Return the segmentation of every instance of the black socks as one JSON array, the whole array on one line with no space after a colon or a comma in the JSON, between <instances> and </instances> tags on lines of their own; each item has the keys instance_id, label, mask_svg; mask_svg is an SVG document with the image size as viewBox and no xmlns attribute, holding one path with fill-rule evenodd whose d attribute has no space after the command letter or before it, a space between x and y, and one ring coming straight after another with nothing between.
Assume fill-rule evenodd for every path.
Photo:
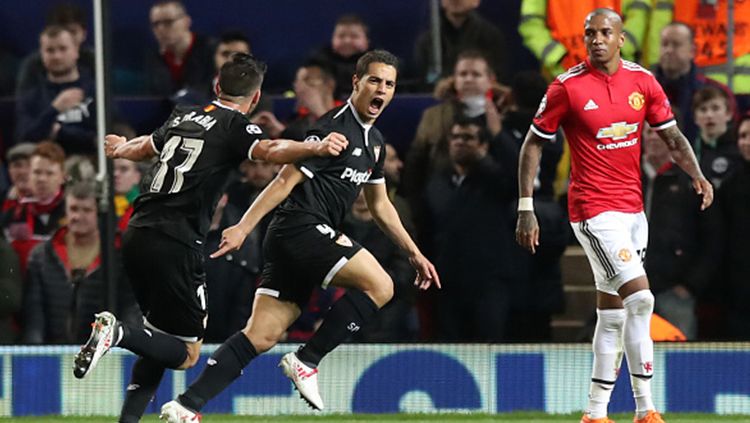
<instances>
[{"instance_id":1,"label":"black socks","mask_svg":"<svg viewBox=\"0 0 750 423\"><path fill-rule=\"evenodd\" d=\"M133 367L130 381L125 394L125 399L121 411L119 423L138 423L140 420L148 404L152 399L157 389L165 371L165 367L157 362L140 356L136 361Z\"/></svg>"},{"instance_id":2,"label":"black socks","mask_svg":"<svg viewBox=\"0 0 750 423\"><path fill-rule=\"evenodd\" d=\"M122 332L121 337L117 344L118 347L124 348L142 357L148 358L160 364L164 367L172 369L177 369L184 363L188 356L187 348L184 342L172 336L168 335L146 328L131 328L123 324L119 324L119 327Z\"/></svg>"},{"instance_id":3,"label":"black socks","mask_svg":"<svg viewBox=\"0 0 750 423\"><path fill-rule=\"evenodd\" d=\"M368 295L358 289L350 289L344 296L335 303L327 313L321 326L307 343L298 350L297 356L302 362L311 367L317 367L322 358L350 336L372 320L375 316L378 310L377 306Z\"/></svg>"},{"instance_id":4,"label":"black socks","mask_svg":"<svg viewBox=\"0 0 750 423\"><path fill-rule=\"evenodd\" d=\"M253 345L242 332L237 332L225 341L212 355L208 361L207 365L196 380L190 386L185 393L178 397L179 403L188 408L197 412L211 399L217 395L242 374L242 370L258 355Z\"/></svg>"}]
</instances>

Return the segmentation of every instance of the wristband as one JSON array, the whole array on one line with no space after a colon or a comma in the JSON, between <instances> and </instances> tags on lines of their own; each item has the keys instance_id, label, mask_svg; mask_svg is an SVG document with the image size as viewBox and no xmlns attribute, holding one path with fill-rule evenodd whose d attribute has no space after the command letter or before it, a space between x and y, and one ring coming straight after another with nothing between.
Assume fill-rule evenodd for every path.
<instances>
[{"instance_id":1,"label":"wristband","mask_svg":"<svg viewBox=\"0 0 750 423\"><path fill-rule=\"evenodd\" d=\"M533 202L533 198L531 197L521 197L518 201L518 211L534 211Z\"/></svg>"}]
</instances>

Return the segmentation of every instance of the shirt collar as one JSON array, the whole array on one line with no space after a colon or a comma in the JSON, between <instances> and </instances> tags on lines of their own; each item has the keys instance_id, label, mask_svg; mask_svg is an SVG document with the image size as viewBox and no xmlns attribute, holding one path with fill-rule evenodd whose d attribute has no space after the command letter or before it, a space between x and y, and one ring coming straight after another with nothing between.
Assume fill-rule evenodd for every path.
<instances>
[{"instance_id":1,"label":"shirt collar","mask_svg":"<svg viewBox=\"0 0 750 423\"><path fill-rule=\"evenodd\" d=\"M356 120L363 129L368 130L372 127L372 124L365 124L358 114L358 113L353 105L352 101L351 103L351 98L350 98L348 99L347 100L347 104Z\"/></svg>"}]
</instances>

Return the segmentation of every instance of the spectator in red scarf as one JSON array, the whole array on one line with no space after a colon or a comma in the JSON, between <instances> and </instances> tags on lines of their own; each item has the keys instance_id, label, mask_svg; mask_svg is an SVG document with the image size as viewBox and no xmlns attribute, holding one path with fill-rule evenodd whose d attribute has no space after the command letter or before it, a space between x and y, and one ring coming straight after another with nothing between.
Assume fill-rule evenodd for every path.
<instances>
[{"instance_id":1,"label":"spectator in red scarf","mask_svg":"<svg viewBox=\"0 0 750 423\"><path fill-rule=\"evenodd\" d=\"M50 141L43 141L38 144L32 153L30 159L31 177L31 196L23 198L12 208L4 211L1 221L6 237L19 257L21 268L25 271L28 254L33 247L40 242L48 240L55 231L63 224L65 212L64 207L65 153L60 145Z\"/></svg>"}]
</instances>

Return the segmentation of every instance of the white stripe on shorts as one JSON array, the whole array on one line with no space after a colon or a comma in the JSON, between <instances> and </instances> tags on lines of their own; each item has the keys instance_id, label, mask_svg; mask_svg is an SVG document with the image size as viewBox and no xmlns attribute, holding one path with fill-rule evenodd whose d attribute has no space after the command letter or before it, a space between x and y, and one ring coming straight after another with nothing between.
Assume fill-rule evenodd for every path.
<instances>
[{"instance_id":1,"label":"white stripe on shorts","mask_svg":"<svg viewBox=\"0 0 750 423\"><path fill-rule=\"evenodd\" d=\"M326 289L329 284L334 277L338 272L349 260L345 257L341 257L338 261L330 270L325 277L321 285L322 289Z\"/></svg>"}]
</instances>

